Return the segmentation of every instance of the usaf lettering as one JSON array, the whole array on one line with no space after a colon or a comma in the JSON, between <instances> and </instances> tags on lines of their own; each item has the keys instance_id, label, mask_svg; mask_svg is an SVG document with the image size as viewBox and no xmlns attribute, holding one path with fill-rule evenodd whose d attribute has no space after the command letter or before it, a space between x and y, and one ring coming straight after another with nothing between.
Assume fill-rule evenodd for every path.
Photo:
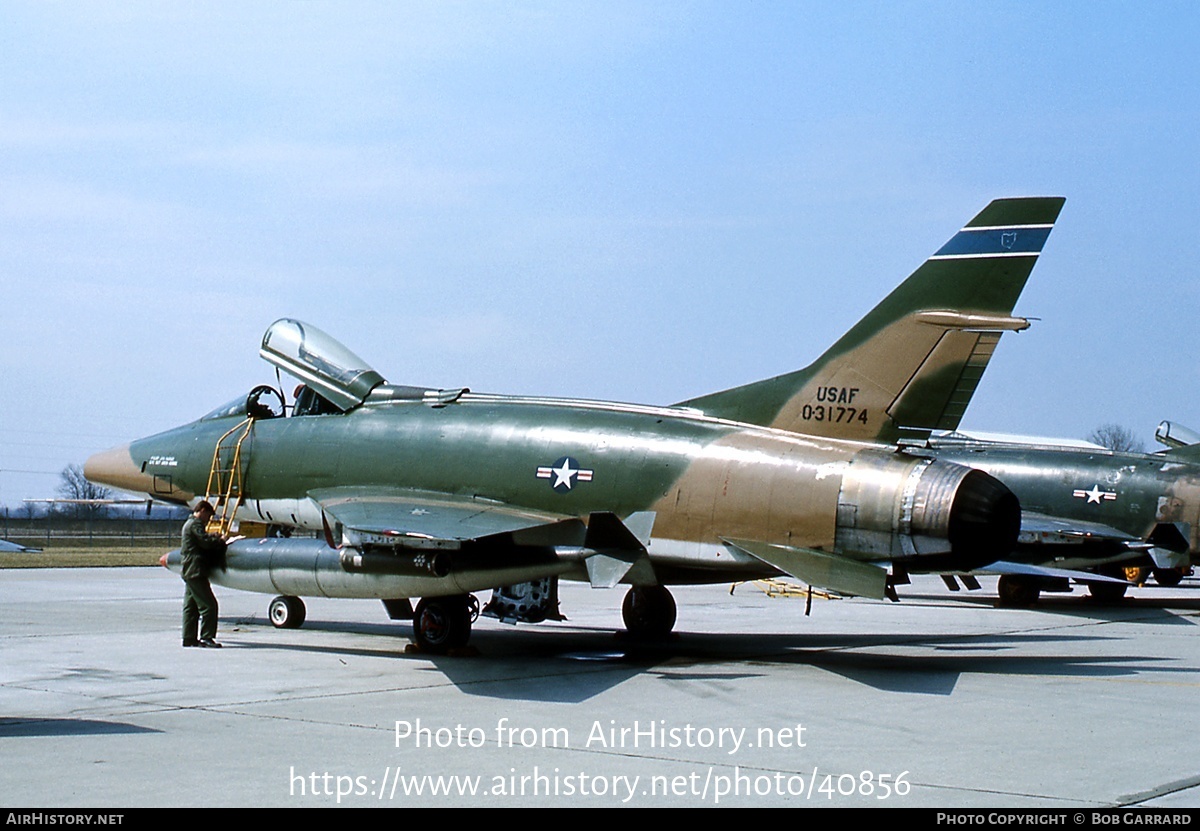
<instances>
[{"instance_id":1,"label":"usaf lettering","mask_svg":"<svg viewBox=\"0 0 1200 831\"><path fill-rule=\"evenodd\" d=\"M818 387L817 392L817 401L836 404L846 404L853 403L857 394L859 393L859 388L850 388L830 386Z\"/></svg>"}]
</instances>

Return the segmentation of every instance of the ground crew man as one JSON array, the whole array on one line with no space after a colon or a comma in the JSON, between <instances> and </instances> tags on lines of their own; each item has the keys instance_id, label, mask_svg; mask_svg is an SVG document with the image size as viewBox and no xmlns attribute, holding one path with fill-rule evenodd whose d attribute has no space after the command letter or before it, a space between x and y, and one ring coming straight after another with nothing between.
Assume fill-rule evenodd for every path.
<instances>
[{"instance_id":1,"label":"ground crew man","mask_svg":"<svg viewBox=\"0 0 1200 831\"><path fill-rule=\"evenodd\" d=\"M208 501L200 501L183 527L181 546L182 576L185 586L182 620L182 646L187 647L221 648L221 644L215 641L218 618L218 604L208 579L210 567L217 562L225 550L226 542L221 536L207 533L206 525L216 511ZM196 634L200 623L199 638Z\"/></svg>"}]
</instances>

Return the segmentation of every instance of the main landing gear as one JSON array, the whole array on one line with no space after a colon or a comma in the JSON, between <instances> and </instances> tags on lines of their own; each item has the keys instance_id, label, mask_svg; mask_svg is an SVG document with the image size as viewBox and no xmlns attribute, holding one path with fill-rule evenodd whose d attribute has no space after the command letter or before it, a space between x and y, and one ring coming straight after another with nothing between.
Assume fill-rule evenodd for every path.
<instances>
[{"instance_id":1,"label":"main landing gear","mask_svg":"<svg viewBox=\"0 0 1200 831\"><path fill-rule=\"evenodd\" d=\"M1181 568L1155 568L1151 571L1157 584L1164 587L1173 587L1179 585L1185 575L1185 570Z\"/></svg>"},{"instance_id":2,"label":"main landing gear","mask_svg":"<svg viewBox=\"0 0 1200 831\"><path fill-rule=\"evenodd\" d=\"M464 647L469 639L472 624L478 617L480 608L478 599L472 594L422 598L416 607L413 617L413 632L417 645L422 651L433 654L445 654L450 651Z\"/></svg>"},{"instance_id":3,"label":"main landing gear","mask_svg":"<svg viewBox=\"0 0 1200 831\"><path fill-rule=\"evenodd\" d=\"M1190 575L1192 571L1191 567L1183 568L1136 566L1126 566L1123 571L1126 580L1139 587L1143 586L1151 575L1159 586L1172 587L1179 585L1183 578Z\"/></svg>"},{"instance_id":4,"label":"main landing gear","mask_svg":"<svg viewBox=\"0 0 1200 831\"><path fill-rule=\"evenodd\" d=\"M1008 608L1027 608L1033 606L1038 601L1041 589L1037 579L1022 575L1016 575L1004 574L999 577L997 588L1000 606Z\"/></svg>"},{"instance_id":5,"label":"main landing gear","mask_svg":"<svg viewBox=\"0 0 1200 831\"><path fill-rule=\"evenodd\" d=\"M1114 603L1123 599L1128 589L1128 585L1123 583L1086 583L1089 595L1094 601L1101 603Z\"/></svg>"},{"instance_id":6,"label":"main landing gear","mask_svg":"<svg viewBox=\"0 0 1200 831\"><path fill-rule=\"evenodd\" d=\"M403 620L411 615L414 639L421 651L431 654L444 654L463 647L469 642L472 625L480 613L480 603L473 594L422 598L410 614L407 601L385 601L390 617ZM623 621L630 636L647 639L661 638L670 634L676 621L677 606L669 590L662 586L633 586L628 590L622 605ZM268 615L273 627L284 629L298 628L305 622L306 610L303 601L295 596L277 596L270 602Z\"/></svg>"},{"instance_id":7,"label":"main landing gear","mask_svg":"<svg viewBox=\"0 0 1200 831\"><path fill-rule=\"evenodd\" d=\"M1029 608L1036 604L1043 590L1056 591L1070 591L1069 587L1064 583L1062 588L1055 588L1054 584L1035 576L1005 574L1000 576L997 586L999 606L1009 608ZM1113 603L1121 600L1125 595L1128 588L1128 583L1100 582L1085 582L1088 594L1095 601L1101 603ZM1104 569L1097 572L1106 576L1120 577L1124 573L1120 571Z\"/></svg>"},{"instance_id":8,"label":"main landing gear","mask_svg":"<svg viewBox=\"0 0 1200 831\"><path fill-rule=\"evenodd\" d=\"M1090 598L1099 603L1114 603L1123 599L1129 587L1128 583L1097 582L1086 584ZM1117 565L1105 565L1097 568L1096 572L1102 575L1123 580L1127 579L1124 568Z\"/></svg>"},{"instance_id":9,"label":"main landing gear","mask_svg":"<svg viewBox=\"0 0 1200 831\"><path fill-rule=\"evenodd\" d=\"M622 611L623 620L630 635L640 638L653 638L664 637L670 633L675 623L677 610L673 597L667 588L662 586L632 586L623 600Z\"/></svg>"}]
</instances>

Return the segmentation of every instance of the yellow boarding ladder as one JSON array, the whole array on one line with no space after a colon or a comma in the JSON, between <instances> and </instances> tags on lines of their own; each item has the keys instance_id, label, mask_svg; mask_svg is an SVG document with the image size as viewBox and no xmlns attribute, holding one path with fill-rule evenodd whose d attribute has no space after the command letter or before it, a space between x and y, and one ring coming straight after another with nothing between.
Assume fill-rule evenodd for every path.
<instances>
[{"instance_id":1,"label":"yellow boarding ladder","mask_svg":"<svg viewBox=\"0 0 1200 831\"><path fill-rule=\"evenodd\" d=\"M238 509L244 501L242 444L251 432L255 418L250 417L235 426L220 437L215 448L205 498L211 502L216 497L216 512L208 524L207 532L223 535L228 534Z\"/></svg>"}]
</instances>

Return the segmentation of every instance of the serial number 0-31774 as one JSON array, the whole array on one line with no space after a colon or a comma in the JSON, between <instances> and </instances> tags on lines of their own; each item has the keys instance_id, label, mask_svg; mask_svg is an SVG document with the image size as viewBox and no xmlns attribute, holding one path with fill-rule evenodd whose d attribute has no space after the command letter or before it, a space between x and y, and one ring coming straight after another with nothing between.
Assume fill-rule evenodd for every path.
<instances>
[{"instance_id":1,"label":"serial number 0-31774","mask_svg":"<svg viewBox=\"0 0 1200 831\"><path fill-rule=\"evenodd\" d=\"M818 405L805 404L801 410L801 416L803 420L820 422L849 423L857 421L863 424L868 424L868 410L851 407L816 404Z\"/></svg>"}]
</instances>

